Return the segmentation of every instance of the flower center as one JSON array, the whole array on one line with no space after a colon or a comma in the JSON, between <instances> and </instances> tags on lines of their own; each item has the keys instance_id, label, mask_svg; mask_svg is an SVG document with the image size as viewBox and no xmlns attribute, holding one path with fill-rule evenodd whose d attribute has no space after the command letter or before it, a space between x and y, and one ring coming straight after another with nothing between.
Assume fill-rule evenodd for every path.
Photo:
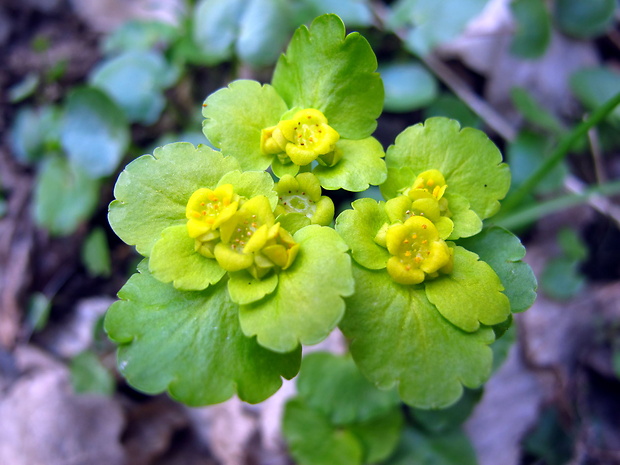
<instances>
[{"instance_id":1,"label":"flower center","mask_svg":"<svg viewBox=\"0 0 620 465\"><path fill-rule=\"evenodd\" d=\"M447 188L447 185L441 172L435 169L424 171L418 176L409 190L408 195L414 200L421 198L430 196L434 198L438 201L442 198Z\"/></svg>"},{"instance_id":2,"label":"flower center","mask_svg":"<svg viewBox=\"0 0 620 465\"><path fill-rule=\"evenodd\" d=\"M195 238L216 230L222 223L230 218L237 210L239 197L234 193L232 184L225 184L213 190L206 188L199 189L193 193L188 202L186 208L186 216L188 220L188 232L189 236Z\"/></svg>"},{"instance_id":3,"label":"flower center","mask_svg":"<svg viewBox=\"0 0 620 465\"><path fill-rule=\"evenodd\" d=\"M277 154L283 163L292 162L301 166L306 165L317 159L330 167L337 162L341 156L335 146L340 137L338 133L329 125L326 117L319 110L313 109L299 110L291 119L282 120L275 126L263 129L261 133L261 151L266 154Z\"/></svg>"},{"instance_id":4,"label":"flower center","mask_svg":"<svg viewBox=\"0 0 620 465\"><path fill-rule=\"evenodd\" d=\"M422 282L428 277L432 278L438 276L438 272L450 272L452 264L452 253L448 246L439 236L439 232L433 223L426 218L419 216L412 216L402 224L396 224L389 226L385 234L386 245L392 257L388 260L387 271L395 281L401 284L418 284Z\"/></svg>"}]
</instances>

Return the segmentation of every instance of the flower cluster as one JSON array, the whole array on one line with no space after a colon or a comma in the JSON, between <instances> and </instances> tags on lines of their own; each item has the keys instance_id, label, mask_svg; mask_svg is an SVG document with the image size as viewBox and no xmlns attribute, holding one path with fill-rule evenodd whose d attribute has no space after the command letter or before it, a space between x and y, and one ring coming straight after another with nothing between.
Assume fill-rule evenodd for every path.
<instances>
[{"instance_id":1,"label":"flower cluster","mask_svg":"<svg viewBox=\"0 0 620 465\"><path fill-rule=\"evenodd\" d=\"M203 106L203 131L212 146L171 143L131 162L118 178L108 218L117 235L144 257L136 273L130 278L106 316L105 329L119 345L119 366L131 385L148 393L167 392L191 406L225 401L234 394L249 402L261 402L299 371L302 344L317 344L338 326L349 339L351 356L363 375L378 387L388 389L397 384L401 399L411 405L428 408L447 406L459 397L464 387L477 387L487 379L491 368L490 344L496 338L492 326L506 324L512 311L525 310L533 298L534 281L517 238L498 228L483 229L483 220L495 214L509 186L510 174L495 145L478 130L461 128L456 121L436 117L406 129L386 151L372 135L383 104L383 89L374 54L367 41L357 33L346 35L343 22L335 15L325 15L298 29L276 67L270 85L241 79L207 97ZM361 191L378 184L385 202L361 197L334 219L335 205L323 190Z\"/></svg>"},{"instance_id":2,"label":"flower cluster","mask_svg":"<svg viewBox=\"0 0 620 465\"><path fill-rule=\"evenodd\" d=\"M231 184L225 184L213 190L206 188L199 189L193 193L188 202L186 210L188 221L187 227L189 236L195 239L195 250L207 258L215 259L223 269L230 272L246 270L256 279L260 279L273 270L287 269L293 263L299 248L289 233L277 223L269 201L266 196L257 196L250 199L245 199L235 194Z\"/></svg>"}]
</instances>

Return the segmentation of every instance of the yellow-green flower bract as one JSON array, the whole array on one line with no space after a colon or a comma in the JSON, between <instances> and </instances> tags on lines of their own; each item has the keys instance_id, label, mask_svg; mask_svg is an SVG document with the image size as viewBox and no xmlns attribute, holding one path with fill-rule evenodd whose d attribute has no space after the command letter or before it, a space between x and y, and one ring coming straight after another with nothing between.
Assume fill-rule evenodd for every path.
<instances>
[{"instance_id":1,"label":"yellow-green flower bract","mask_svg":"<svg viewBox=\"0 0 620 465\"><path fill-rule=\"evenodd\" d=\"M294 177L290 175L284 175L276 185L275 188L278 194L278 204L275 210L276 215L291 213L300 213L310 219L311 224L317 224L325 226L329 225L333 219L335 208L333 202L329 197L321 195L322 191L318 178L313 173L301 173Z\"/></svg>"}]
</instances>

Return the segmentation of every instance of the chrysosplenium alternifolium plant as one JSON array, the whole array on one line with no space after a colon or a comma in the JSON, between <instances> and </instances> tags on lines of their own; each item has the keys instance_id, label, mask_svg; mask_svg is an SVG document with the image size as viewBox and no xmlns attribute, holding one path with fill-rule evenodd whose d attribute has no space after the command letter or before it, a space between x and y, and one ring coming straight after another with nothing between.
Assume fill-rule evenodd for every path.
<instances>
[{"instance_id":1,"label":"chrysosplenium alternifolium plant","mask_svg":"<svg viewBox=\"0 0 620 465\"><path fill-rule=\"evenodd\" d=\"M483 228L483 220L495 214L509 187L510 175L497 148L480 130L460 128L456 121L437 117L403 131L386 153L372 135L382 109L383 89L374 54L366 40L357 33L346 35L341 19L329 14L298 30L277 65L270 85L241 79L207 97L203 107L205 135L218 150L184 143L166 145L130 163L118 178L108 218L115 232L145 257L107 314L105 326L110 337L119 344L119 369L133 386L150 394L167 390L174 398L193 406L221 402L236 394L246 402L262 402L299 371L302 344L316 344L339 325L349 341L352 357L364 376L381 389L397 386L402 401L417 407L442 407L457 401L464 387L479 387L490 376L495 325L505 324L511 313L524 310L533 302L535 282L528 266L521 261L525 251L516 237L501 228ZM359 192L378 184L386 202L361 197L333 223L334 204L322 189Z\"/></svg>"}]
</instances>

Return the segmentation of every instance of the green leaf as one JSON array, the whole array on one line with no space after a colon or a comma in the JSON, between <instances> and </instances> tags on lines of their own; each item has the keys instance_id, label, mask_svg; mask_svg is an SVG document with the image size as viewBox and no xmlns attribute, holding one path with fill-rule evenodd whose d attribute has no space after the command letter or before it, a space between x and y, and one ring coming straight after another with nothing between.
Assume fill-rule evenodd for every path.
<instances>
[{"instance_id":1,"label":"green leaf","mask_svg":"<svg viewBox=\"0 0 620 465\"><path fill-rule=\"evenodd\" d=\"M225 158L219 153L205 146L195 147L188 143L176 143L157 148L152 155L145 155L131 162L119 176L114 190L115 200L110 204L109 221L115 233L125 242L130 245L135 245L140 254L148 256L154 243L160 238L161 232L169 226L186 224L187 220L185 215L186 205L193 192L200 188L215 188L224 174L239 168L238 162L232 157Z\"/></svg>"},{"instance_id":2,"label":"green leaf","mask_svg":"<svg viewBox=\"0 0 620 465\"><path fill-rule=\"evenodd\" d=\"M272 161L272 165L271 166L273 173L276 177L281 178L286 175L296 176L300 170L300 166L293 163L284 164L280 161L278 157L274 157Z\"/></svg>"},{"instance_id":3,"label":"green leaf","mask_svg":"<svg viewBox=\"0 0 620 465\"><path fill-rule=\"evenodd\" d=\"M276 289L278 282L278 275L274 273L267 277L260 279L255 278L245 271L233 272L229 273L228 290L230 297L232 301L241 305L249 304L259 300L270 294Z\"/></svg>"},{"instance_id":4,"label":"green leaf","mask_svg":"<svg viewBox=\"0 0 620 465\"><path fill-rule=\"evenodd\" d=\"M303 358L299 376L297 380L297 387L299 395L303 398L308 406L324 414L335 425L345 425L362 422L369 421L376 417L384 415L399 404L399 399L395 390L385 391L380 391L365 378L361 374L350 356L339 356L325 352L315 352L307 355Z\"/></svg>"},{"instance_id":5,"label":"green leaf","mask_svg":"<svg viewBox=\"0 0 620 465\"><path fill-rule=\"evenodd\" d=\"M189 236L186 225L174 225L162 231L160 239L154 244L149 261L149 272L157 279L165 283L173 283L174 287L181 290L202 290L213 284L218 283L227 272L219 266L215 259L208 258L195 251L195 239Z\"/></svg>"},{"instance_id":6,"label":"green leaf","mask_svg":"<svg viewBox=\"0 0 620 465\"><path fill-rule=\"evenodd\" d=\"M439 434L457 429L470 415L475 407L482 397L483 393L483 389L474 389L476 390L465 389L463 395L458 402L445 409L437 410L427 410L411 408L409 411L413 419L426 431L433 434Z\"/></svg>"},{"instance_id":7,"label":"green leaf","mask_svg":"<svg viewBox=\"0 0 620 465\"><path fill-rule=\"evenodd\" d=\"M127 148L129 140L128 126L123 113L107 95L98 89L90 87L82 87L72 91L67 98L63 123L61 130L61 143L72 163L79 167L92 178L97 178L109 175L113 173Z\"/></svg>"},{"instance_id":8,"label":"green leaf","mask_svg":"<svg viewBox=\"0 0 620 465\"><path fill-rule=\"evenodd\" d=\"M476 454L467 436L461 430L456 430L439 434L426 434L409 427L404 433L395 454L384 465L478 465Z\"/></svg>"},{"instance_id":9,"label":"green leaf","mask_svg":"<svg viewBox=\"0 0 620 465\"><path fill-rule=\"evenodd\" d=\"M604 33L613 23L614 15L616 8L616 2L613 0L558 0L554 4L555 6L554 15L560 30L576 37L586 39L595 37Z\"/></svg>"},{"instance_id":10,"label":"green leaf","mask_svg":"<svg viewBox=\"0 0 620 465\"><path fill-rule=\"evenodd\" d=\"M480 259L489 264L498 275L505 289L504 294L510 299L511 312L521 312L529 308L535 302L537 283L536 278L530 266L522 260L525 255L525 250L517 236L500 227L492 227L473 237L459 241L460 245L478 255Z\"/></svg>"},{"instance_id":11,"label":"green leaf","mask_svg":"<svg viewBox=\"0 0 620 465\"><path fill-rule=\"evenodd\" d=\"M33 72L29 72L23 79L17 83L11 86L8 90L8 99L10 103L16 103L26 99L32 95L36 90L40 82L40 78L39 75Z\"/></svg>"},{"instance_id":12,"label":"green leaf","mask_svg":"<svg viewBox=\"0 0 620 465\"><path fill-rule=\"evenodd\" d=\"M545 294L557 300L568 300L582 292L586 284L586 279L580 271L579 268L580 261L567 257L562 256L551 259L546 265L541 276L541 286Z\"/></svg>"},{"instance_id":13,"label":"green leaf","mask_svg":"<svg viewBox=\"0 0 620 465\"><path fill-rule=\"evenodd\" d=\"M277 354L260 347L254 338L245 338L239 326L237 307L229 298L224 280L202 292L180 291L153 278L145 269L140 273L134 274L119 292L120 301L112 305L106 317L105 328L110 338L119 344L118 359L120 371L136 389L152 394L168 391L172 397L188 405L197 406L222 402L237 393L240 399L252 403L261 402L278 390L282 383L281 376L290 379L298 372L301 354L299 349L287 354Z\"/></svg>"},{"instance_id":14,"label":"green leaf","mask_svg":"<svg viewBox=\"0 0 620 465\"><path fill-rule=\"evenodd\" d=\"M316 225L310 225L296 232L294 238L300 248L294 263L288 269L280 271L278 285L275 291L265 299L251 304L240 306L240 321L242 329L248 337L256 335L258 343L271 350L278 352L287 352L295 349L300 344L315 344L326 338L340 321L344 313L345 305L343 297L351 295L354 286L347 246L333 229Z\"/></svg>"},{"instance_id":15,"label":"green leaf","mask_svg":"<svg viewBox=\"0 0 620 465\"><path fill-rule=\"evenodd\" d=\"M407 63L390 63L379 68L380 73L385 87L385 97L384 110L386 111L399 113L412 111L428 105L436 98L438 90L438 85L436 80L433 75L423 66L419 63L415 62L409 62Z\"/></svg>"},{"instance_id":16,"label":"green leaf","mask_svg":"<svg viewBox=\"0 0 620 465\"><path fill-rule=\"evenodd\" d=\"M363 266L370 269L382 269L386 268L390 255L386 248L381 246L374 241L375 236L384 224L390 222L385 210L385 203L375 201L371 199L358 199L352 203L353 209L348 209L342 212L336 219L336 229L351 249L354 260Z\"/></svg>"},{"instance_id":17,"label":"green leaf","mask_svg":"<svg viewBox=\"0 0 620 465\"><path fill-rule=\"evenodd\" d=\"M358 33L351 33L345 37L345 28L341 19L334 15L323 15L314 20L310 28L302 26L296 31L284 55L280 57L273 75L272 84L290 108L297 107L318 109L326 116L329 124L345 139L363 139L371 135L377 125L376 120L381 113L384 99L383 85L379 74L375 72L377 68L377 60L368 42Z\"/></svg>"},{"instance_id":18,"label":"green leaf","mask_svg":"<svg viewBox=\"0 0 620 465\"><path fill-rule=\"evenodd\" d=\"M560 230L557 237L559 245L566 256L577 261L585 261L588 257L589 252L587 246L575 230L566 227Z\"/></svg>"},{"instance_id":19,"label":"green leaf","mask_svg":"<svg viewBox=\"0 0 620 465\"><path fill-rule=\"evenodd\" d=\"M492 327L496 333L496 341L491 346L493 353L493 365L492 372L494 373L501 367L508 357L510 349L514 344L516 340L516 327L512 325L513 318L509 317L506 321L508 322ZM498 334L498 326L500 330L505 332Z\"/></svg>"},{"instance_id":20,"label":"green leaf","mask_svg":"<svg viewBox=\"0 0 620 465\"><path fill-rule=\"evenodd\" d=\"M102 90L115 101L124 112L129 121L149 125L156 122L165 106L166 100L162 91L172 85L178 77L178 71L167 64L163 57L160 53L152 51L129 51L99 63L90 76L90 84Z\"/></svg>"},{"instance_id":21,"label":"green leaf","mask_svg":"<svg viewBox=\"0 0 620 465\"><path fill-rule=\"evenodd\" d=\"M544 54L550 42L551 34L551 21L549 13L543 0L515 0L510 3L510 7L516 23L516 29L514 37L510 47L510 52L522 58L538 58Z\"/></svg>"},{"instance_id":22,"label":"green leaf","mask_svg":"<svg viewBox=\"0 0 620 465\"><path fill-rule=\"evenodd\" d=\"M371 137L361 140L340 140L337 144L337 148L343 151L342 159L333 167L319 166L313 169L313 173L319 178L322 187L329 190L343 189L353 192L360 192L365 190L371 185L378 185L384 182L387 176L387 169L383 158L385 154L381 145L376 139Z\"/></svg>"},{"instance_id":23,"label":"green leaf","mask_svg":"<svg viewBox=\"0 0 620 465\"><path fill-rule=\"evenodd\" d=\"M321 14L332 13L340 17L344 23L350 27L355 26L371 26L373 23L373 13L369 4L368 0L340 0L337 2L330 0L301 0L306 8L307 15L307 20L299 21L304 23L310 21Z\"/></svg>"},{"instance_id":24,"label":"green leaf","mask_svg":"<svg viewBox=\"0 0 620 465\"><path fill-rule=\"evenodd\" d=\"M510 313L510 302L505 294L501 293L504 289L499 278L492 268L485 261L479 261L477 255L457 245L454 249L454 267L451 273L441 276L436 279L425 282L426 294L430 302L434 304L442 315L453 324L462 329L469 332L476 331L480 328L480 323L489 326L503 322Z\"/></svg>"},{"instance_id":25,"label":"green leaf","mask_svg":"<svg viewBox=\"0 0 620 465\"><path fill-rule=\"evenodd\" d=\"M478 388L489 377L492 361L492 352L488 346L494 339L492 328L483 328L474 333L466 333L455 327L442 317L434 305L429 302L423 289L419 287L405 286L395 283L385 271L368 271L354 264L353 270L356 283L356 293L347 299L347 311L340 326L350 343L351 354L362 373L380 389L387 389L397 384L401 398L405 403L420 408L444 408L456 402L462 394L463 387Z\"/></svg>"},{"instance_id":26,"label":"green leaf","mask_svg":"<svg viewBox=\"0 0 620 465\"><path fill-rule=\"evenodd\" d=\"M304 465L362 465L362 459L363 453L362 446L353 433L347 430L334 427L324 415L308 406L300 399L293 399L286 404L282 426L282 431L288 445L291 455L300 463Z\"/></svg>"},{"instance_id":27,"label":"green leaf","mask_svg":"<svg viewBox=\"0 0 620 465\"><path fill-rule=\"evenodd\" d=\"M446 193L445 197L448 201L449 208L452 215L450 218L454 224L454 228L449 237L450 240L454 240L462 237L469 237L474 235L482 230L482 221L476 213L470 209L469 203L465 197L455 194Z\"/></svg>"},{"instance_id":28,"label":"green leaf","mask_svg":"<svg viewBox=\"0 0 620 465\"><path fill-rule=\"evenodd\" d=\"M240 19L246 6L246 1L242 0L201 0L196 3L193 14L193 37L194 41L201 51L206 63L212 65L230 59L238 33Z\"/></svg>"},{"instance_id":29,"label":"green leaf","mask_svg":"<svg viewBox=\"0 0 620 465\"><path fill-rule=\"evenodd\" d=\"M239 34L236 44L236 50L239 57L244 61L256 67L270 65L275 63L283 50L293 29L293 25L290 19L292 12L291 4L285 0L250 0L245 8L239 24Z\"/></svg>"},{"instance_id":30,"label":"green leaf","mask_svg":"<svg viewBox=\"0 0 620 465\"><path fill-rule=\"evenodd\" d=\"M154 49L162 49L167 47L171 41L178 38L179 34L179 28L171 24L154 20L132 20L125 22L104 39L102 49L106 55L118 54L129 50L146 51Z\"/></svg>"},{"instance_id":31,"label":"green leaf","mask_svg":"<svg viewBox=\"0 0 620 465\"><path fill-rule=\"evenodd\" d=\"M84 241L82 248L82 261L86 268L90 276L96 276L109 277L111 273L111 264L109 247L105 233L103 229L98 227L93 229Z\"/></svg>"},{"instance_id":32,"label":"green leaf","mask_svg":"<svg viewBox=\"0 0 620 465\"><path fill-rule=\"evenodd\" d=\"M590 110L596 109L610 99L620 91L620 73L609 67L583 68L570 76L570 87L577 98ZM608 117L615 123L620 123L620 106L617 106Z\"/></svg>"},{"instance_id":33,"label":"green leaf","mask_svg":"<svg viewBox=\"0 0 620 465\"><path fill-rule=\"evenodd\" d=\"M311 220L305 214L292 212L291 213L281 214L276 218L276 222L279 222L284 229L290 233L293 234L302 228L311 224Z\"/></svg>"},{"instance_id":34,"label":"green leaf","mask_svg":"<svg viewBox=\"0 0 620 465\"><path fill-rule=\"evenodd\" d=\"M9 142L13 153L18 161L25 164L29 164L39 160L48 152L58 151L60 143L60 132L61 112L59 108L51 106L46 106L36 109L29 107L23 107L18 110L9 133Z\"/></svg>"},{"instance_id":35,"label":"green leaf","mask_svg":"<svg viewBox=\"0 0 620 465\"><path fill-rule=\"evenodd\" d=\"M408 29L405 41L406 48L419 55L425 55L438 45L450 41L462 32L469 21L481 12L488 0L443 0L439 2L432 0L402 0L394 4L391 16L388 21L392 27L397 26L401 27L404 25L413 26Z\"/></svg>"},{"instance_id":36,"label":"green leaf","mask_svg":"<svg viewBox=\"0 0 620 465\"><path fill-rule=\"evenodd\" d=\"M43 330L46 326L49 319L52 304L51 300L42 293L36 292L29 296L26 318L27 327L32 329L32 331L37 332Z\"/></svg>"},{"instance_id":37,"label":"green leaf","mask_svg":"<svg viewBox=\"0 0 620 465\"><path fill-rule=\"evenodd\" d=\"M523 131L518 134L516 139L509 143L506 154L509 162L511 171L513 184L511 187L515 189L528 179L532 173L536 171L545 161L545 155L549 152L549 148L551 140L547 137L528 131ZM555 192L562 188L564 180L567 174L567 168L565 164L558 164L538 185L536 189L536 193L550 193Z\"/></svg>"},{"instance_id":38,"label":"green leaf","mask_svg":"<svg viewBox=\"0 0 620 465\"><path fill-rule=\"evenodd\" d=\"M552 114L536 101L532 95L525 89L520 87L513 87L511 90L511 98L515 106L528 122L554 135L562 135L565 131L563 124Z\"/></svg>"},{"instance_id":39,"label":"green leaf","mask_svg":"<svg viewBox=\"0 0 620 465\"><path fill-rule=\"evenodd\" d=\"M261 130L275 125L279 122L280 118L288 109L285 103L272 86L266 84L262 86L258 82L249 80L239 80L232 82L229 86L210 95L205 101L203 112L205 119L203 123L203 132L210 142L227 154L236 157L244 170L263 170L267 168L273 159L273 155L264 155L260 150Z\"/></svg>"},{"instance_id":40,"label":"green leaf","mask_svg":"<svg viewBox=\"0 0 620 465\"><path fill-rule=\"evenodd\" d=\"M63 236L72 234L83 220L88 219L95 209L98 200L100 183L96 180L91 179L77 168L70 165L66 159L56 156L44 159L37 176L34 198L34 217L37 224L47 229L52 235Z\"/></svg>"},{"instance_id":41,"label":"green leaf","mask_svg":"<svg viewBox=\"0 0 620 465\"><path fill-rule=\"evenodd\" d=\"M403 415L399 408L393 408L390 412L379 417L375 417L360 423L351 424L348 429L361 441L364 451L364 463L376 463L387 458L393 452L399 441L403 426Z\"/></svg>"},{"instance_id":42,"label":"green leaf","mask_svg":"<svg viewBox=\"0 0 620 465\"><path fill-rule=\"evenodd\" d=\"M510 173L507 165L503 163L501 153L482 131L467 127L461 130L458 122L445 118L438 117L429 119L424 123L409 127L398 136L394 145L389 147L386 156L386 161L388 168L388 178L381 187L384 194L412 186L414 177L406 184L402 184L403 179L392 176L391 168L397 169L405 167L411 169L415 176L419 174L430 169L437 169L442 173L448 186L447 192L461 195L469 201L471 209L475 211L481 219L488 218L497 212L500 206L499 200L505 196L510 184Z\"/></svg>"},{"instance_id":43,"label":"green leaf","mask_svg":"<svg viewBox=\"0 0 620 465\"><path fill-rule=\"evenodd\" d=\"M90 351L84 351L72 359L70 365L70 371L71 383L75 392L79 394L86 393L93 393L110 396L115 392L115 381L111 373L102 364L96 354Z\"/></svg>"}]
</instances>

